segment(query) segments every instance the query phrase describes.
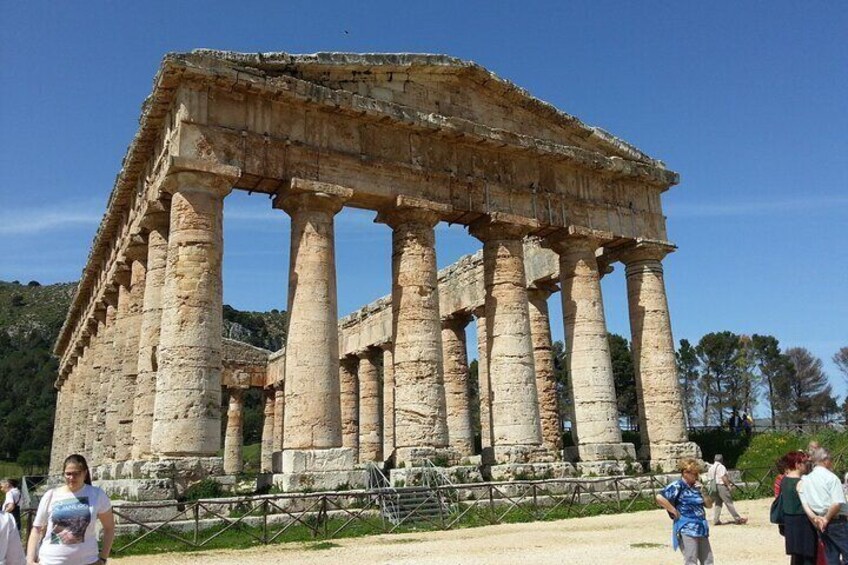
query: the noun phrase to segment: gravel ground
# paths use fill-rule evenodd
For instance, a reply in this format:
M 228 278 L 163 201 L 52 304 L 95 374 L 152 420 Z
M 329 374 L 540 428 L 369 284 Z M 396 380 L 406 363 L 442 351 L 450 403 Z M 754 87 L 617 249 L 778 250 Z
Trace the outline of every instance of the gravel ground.
M 632 565 L 682 564 L 681 554 L 671 552 L 670 522 L 664 510 L 637 513 L 543 522 L 491 526 L 450 531 L 376 536 L 331 541 L 332 548 L 316 549 L 314 544 L 290 544 L 232 551 L 217 551 L 120 558 L 114 560 L 121 565 L 254 565 L 274 563 L 352 565 L 364 564 L 469 565 L 473 564 L 512 565 L 519 563 L 548 565 L 576 562 L 597 565 L 625 562 Z M 788 562 L 783 550 L 783 539 L 768 519 L 769 499 L 739 501 L 736 506 L 740 513 L 751 520 L 745 526 L 727 525 L 711 528 L 711 542 L 717 564 L 772 565 Z

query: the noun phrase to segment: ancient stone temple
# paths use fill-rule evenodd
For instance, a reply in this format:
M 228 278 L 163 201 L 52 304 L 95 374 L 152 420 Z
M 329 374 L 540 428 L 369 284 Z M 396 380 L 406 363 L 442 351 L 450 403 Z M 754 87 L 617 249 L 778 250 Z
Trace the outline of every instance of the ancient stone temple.
M 118 177 L 55 350 L 60 359 L 52 470 L 72 451 L 88 455 L 100 480 L 155 485 L 166 478 L 234 474 L 241 471 L 243 392 L 251 386 L 265 390 L 262 466 L 284 490 L 364 484 L 367 463 L 385 464 L 404 480 L 427 463 L 484 470 L 486 477 L 507 478 L 519 468 L 616 472 L 634 460 L 668 470 L 680 456 L 699 456 L 697 445 L 687 441 L 661 260 L 674 249 L 666 234 L 660 195 L 679 181 L 677 174 L 625 142 L 548 105 L 475 64 L 443 56 L 350 54 L 287 55 L 197 51 L 165 57 Z M 285 350 L 273 353 L 222 339 L 222 218 L 232 189 L 268 194 L 275 209 L 291 218 L 288 294 L 289 332 Z M 345 206 L 375 211 L 377 222 L 392 233 L 392 294 L 338 320 L 333 219 Z M 621 440 L 600 281 L 617 261 L 624 264 L 636 371 L 642 453 Z M 561 293 L 573 408 L 570 415 L 574 447 L 561 449 L 547 300 L 555 292 Z M 483 250 L 438 273 L 434 227 L 440 222 L 464 224 Z M 466 331 L 478 332 L 480 406 L 471 406 Z

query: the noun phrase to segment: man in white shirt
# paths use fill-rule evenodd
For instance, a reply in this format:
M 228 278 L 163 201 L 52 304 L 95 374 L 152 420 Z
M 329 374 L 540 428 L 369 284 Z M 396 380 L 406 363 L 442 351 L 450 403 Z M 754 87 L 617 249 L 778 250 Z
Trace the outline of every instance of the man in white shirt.
M 726 506 L 733 518 L 736 524 L 741 525 L 747 523 L 747 519 L 740 516 L 734 505 L 730 488 L 734 486 L 730 479 L 726 468 L 723 463 L 723 456 L 720 454 L 715 454 L 714 463 L 710 468 L 708 472 L 708 478 L 711 489 L 715 487 L 715 500 L 714 517 L 713 521 L 715 525 L 721 525 L 720 517 L 722 506 Z
M 798 486 L 798 493 L 805 512 L 818 528 L 825 546 L 825 553 L 828 565 L 838 565 L 848 558 L 848 505 L 840 480 L 832 471 L 832 461 L 828 450 L 819 448 L 812 451 L 811 458 L 815 466 L 812 472 L 803 477 Z

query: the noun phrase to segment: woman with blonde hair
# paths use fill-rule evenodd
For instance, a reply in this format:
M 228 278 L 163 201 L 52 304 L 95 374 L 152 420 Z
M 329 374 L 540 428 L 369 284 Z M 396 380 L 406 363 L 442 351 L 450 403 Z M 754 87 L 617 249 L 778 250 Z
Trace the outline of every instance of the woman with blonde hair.
M 657 503 L 669 513 L 673 520 L 673 547 L 676 551 L 680 547 L 684 557 L 684 565 L 712 565 L 714 560 L 709 540 L 709 526 L 704 507 L 712 507 L 712 499 L 703 493 L 699 481 L 702 470 L 700 462 L 692 457 L 680 460 L 679 467 L 681 478 L 666 486 L 656 497 Z

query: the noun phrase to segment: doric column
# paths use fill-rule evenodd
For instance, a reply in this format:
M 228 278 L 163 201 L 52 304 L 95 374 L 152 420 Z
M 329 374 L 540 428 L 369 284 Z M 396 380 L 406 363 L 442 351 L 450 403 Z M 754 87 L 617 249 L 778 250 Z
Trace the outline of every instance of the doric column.
M 94 465 L 94 452 L 98 439 L 98 411 L 100 391 L 100 375 L 104 366 L 108 361 L 109 352 L 104 349 L 105 334 L 106 330 L 105 321 L 106 314 L 105 309 L 95 311 L 95 319 L 94 330 L 95 334 L 92 339 L 93 353 L 92 371 L 90 377 L 91 381 L 89 385 L 89 408 L 87 414 L 85 448 L 85 453 L 89 461 L 89 465 Z
M 633 444 L 622 444 L 606 324 L 603 306 L 598 265 L 594 253 L 607 236 L 601 232 L 571 230 L 567 233 L 548 237 L 549 246 L 559 255 L 561 288 L 566 344 L 566 355 L 571 390 L 573 411 L 572 432 L 575 436 L 577 455 L 581 461 L 621 460 L 629 457 L 635 459 Z
M 651 468 L 669 471 L 680 457 L 700 457 L 700 451 L 697 445 L 688 441 L 685 425 L 683 401 L 679 385 L 674 346 L 661 262 L 666 254 L 674 250 L 672 245 L 660 242 L 638 241 L 620 253 L 620 257 L 625 262 L 634 365 L 636 376 L 637 399 L 642 445 L 639 458 L 650 460 Z
M 284 382 L 278 382 L 273 389 L 274 399 L 274 417 L 273 440 L 272 463 L 273 471 L 276 472 L 280 470 L 278 461 L 274 458 L 273 453 L 281 453 L 283 448 L 284 432 L 285 404 L 285 397 Z
M 397 199 L 395 207 L 379 214 L 378 220 L 392 227 L 392 258 L 393 362 L 395 382 L 395 423 L 396 463 L 415 466 L 424 459 L 447 455 L 448 439 L 443 375 L 438 285 L 434 227 L 449 207 L 431 202 L 401 197 Z
M 562 451 L 561 438 L 561 423 L 556 380 L 553 361 L 551 332 L 548 305 L 548 299 L 555 288 L 538 286 L 528 289 L 528 299 L 531 334 L 533 344 L 536 381 L 543 446 L 560 459 Z
M 132 459 L 148 459 L 152 456 L 151 435 L 153 424 L 158 358 L 162 313 L 162 297 L 167 261 L 169 213 L 165 211 L 151 214 L 143 220 L 144 226 L 149 230 L 147 236 L 147 269 L 143 300 L 141 325 L 138 342 L 138 372 L 136 380 L 132 434 L 133 444 Z
M 272 472 L 274 446 L 275 408 L 275 390 L 272 388 L 263 389 L 263 422 L 261 442 L 260 472 L 265 473 Z
M 384 459 L 389 459 L 393 457 L 395 446 L 395 383 L 394 378 L 393 347 L 390 342 L 382 347 L 382 361 L 383 376 L 382 380 L 383 404 L 383 455 Z
M 234 475 L 239 474 L 243 469 L 243 417 L 244 413 L 243 400 L 243 389 L 235 387 L 228 388 L 229 395 L 229 399 L 224 447 L 224 473 Z
M 377 359 L 379 351 L 370 349 L 360 355 L 358 374 L 359 390 L 359 463 L 383 461 L 382 444 L 382 399 L 381 390 L 382 386 Z
M 86 434 L 86 422 L 88 393 L 91 381 L 90 377 L 91 371 L 91 346 L 86 346 L 82 352 L 72 375 L 74 380 L 74 400 L 70 440 L 71 452 L 83 454 Z
M 444 383 L 450 446 L 462 456 L 474 456 L 474 435 L 471 418 L 470 402 L 469 373 L 465 329 L 471 317 L 467 314 L 461 314 L 443 320 L 441 336 L 444 359 Z
M 489 374 L 488 367 L 488 360 L 489 342 L 487 328 L 487 322 L 485 314 L 485 306 L 474 310 L 476 323 L 478 354 L 478 386 L 482 457 L 483 463 L 494 464 L 494 444 L 492 418 Z
M 56 409 L 54 415 L 54 430 L 51 445 L 50 465 L 49 470 L 50 474 L 58 474 L 65 455 L 66 444 L 63 443 L 62 433 L 65 415 L 68 411 L 68 402 L 71 398 L 70 389 L 67 378 L 65 380 L 57 391 Z
M 115 461 L 125 461 L 131 459 L 133 446 L 132 433 L 134 414 L 136 380 L 138 369 L 139 350 L 138 346 L 141 324 L 146 272 L 146 255 L 143 248 L 135 248 L 128 257 L 131 262 L 131 273 L 127 299 L 128 303 L 124 318 L 124 340 L 122 352 L 122 366 L 118 392 L 118 425 L 115 441 Z
M 350 448 L 359 454 L 359 390 L 357 376 L 359 359 L 353 356 L 349 356 L 340 360 L 339 374 L 340 386 L 340 402 L 342 425 L 342 447 Z
M 551 459 L 542 447 L 532 341 L 530 331 L 527 289 L 524 267 L 524 249 L 522 239 L 536 224 L 525 219 L 501 214 L 494 214 L 477 221 L 469 227 L 470 233 L 483 242 L 483 255 L 489 374 L 492 428 L 495 460 L 499 463 L 520 463 Z
M 334 217 L 352 194 L 352 190 L 331 185 L 294 179 L 290 188 L 275 199 L 275 206 L 283 208 L 291 217 L 291 244 L 288 299 L 289 327 L 286 351 L 284 446 L 282 457 L 282 471 L 289 474 L 322 469 L 342 470 L 352 468 L 355 456 L 352 450 L 342 451 L 336 270 L 334 244 Z M 308 461 L 303 466 L 299 461 Z
M 112 336 L 112 348 L 114 357 L 111 363 L 108 373 L 108 390 L 105 408 L 105 429 L 103 453 L 103 462 L 118 462 L 119 422 L 121 410 L 125 400 L 125 391 L 122 386 L 127 323 L 127 314 L 130 302 L 130 271 L 128 265 L 118 263 L 114 277 L 115 293 L 115 315 Z
M 104 360 L 97 376 L 99 390 L 96 405 L 92 406 L 96 424 L 95 435 L 90 466 L 97 466 L 107 462 L 113 452 L 108 446 L 113 445 L 114 435 L 107 426 L 107 413 L 111 403 L 110 394 L 115 362 L 114 349 L 116 310 L 116 293 L 106 293 L 106 304 L 103 337 Z
M 222 222 L 224 197 L 230 192 L 239 172 L 231 167 L 209 165 L 215 172 L 186 171 L 170 173 L 165 186 L 172 194 L 165 282 L 162 292 L 162 313 L 153 428 L 151 434 L 152 451 L 159 456 L 215 456 L 221 444 L 220 409 L 221 404 L 222 340 L 222 263 L 223 245 Z

